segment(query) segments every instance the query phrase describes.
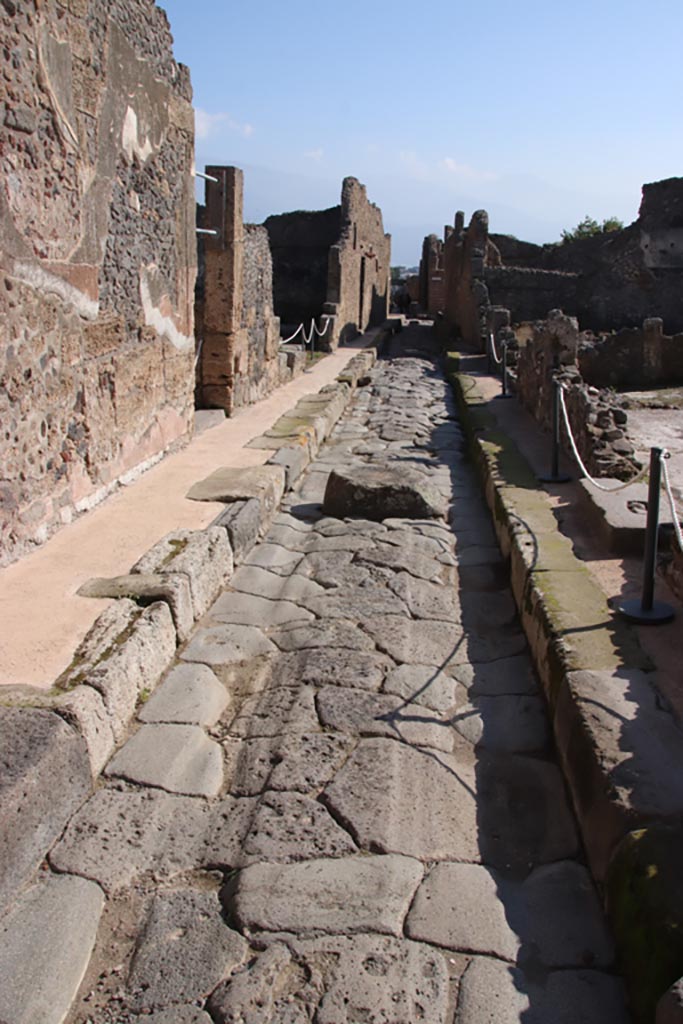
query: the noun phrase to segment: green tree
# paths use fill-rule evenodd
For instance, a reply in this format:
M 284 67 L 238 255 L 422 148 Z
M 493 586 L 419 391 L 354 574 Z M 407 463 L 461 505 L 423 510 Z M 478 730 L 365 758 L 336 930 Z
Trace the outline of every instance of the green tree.
M 601 224 L 593 218 L 586 215 L 573 230 L 564 230 L 562 233 L 562 242 L 569 242 L 623 229 L 623 222 L 613 216 L 605 219 Z

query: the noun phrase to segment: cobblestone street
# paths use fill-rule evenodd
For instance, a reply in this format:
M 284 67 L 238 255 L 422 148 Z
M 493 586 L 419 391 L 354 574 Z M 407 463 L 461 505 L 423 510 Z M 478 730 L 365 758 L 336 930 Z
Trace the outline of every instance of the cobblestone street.
M 429 328 L 413 325 L 402 331 L 368 376 L 298 489 L 288 494 L 264 541 L 256 545 L 194 631 L 167 677 L 138 711 L 135 731 L 107 765 L 102 784 L 79 811 L 50 855 L 35 907 L 48 943 L 45 906 L 52 905 L 68 959 L 97 931 L 96 946 L 68 1024 L 305 1024 L 514 1024 L 619 1024 L 628 1020 L 611 944 L 553 752 L 551 735 L 484 498 L 467 460 L 453 397 L 438 364 Z M 330 471 L 351 479 L 363 465 L 403 472 L 407 481 L 423 480 L 431 517 L 334 518 L 321 510 Z M 21 928 L 32 927 L 24 908 Z

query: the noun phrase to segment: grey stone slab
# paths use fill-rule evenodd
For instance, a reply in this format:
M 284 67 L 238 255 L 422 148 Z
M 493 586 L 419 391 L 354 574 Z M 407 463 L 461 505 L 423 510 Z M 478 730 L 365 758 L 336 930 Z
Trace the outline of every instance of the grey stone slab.
M 133 567 L 132 572 L 143 574 L 181 574 L 189 580 L 194 619 L 201 617 L 233 574 L 234 562 L 226 531 L 218 527 L 210 527 L 205 530 L 178 530 L 167 535 L 145 554 Z
M 516 755 L 475 754 L 466 747 L 451 755 L 433 750 L 420 750 L 390 739 L 364 739 L 320 797 L 363 849 L 400 853 L 427 861 L 446 860 L 481 862 L 503 869 L 527 870 L 536 865 L 574 856 L 579 848 L 574 823 L 566 801 L 562 777 L 554 764 Z
M 180 1003 L 204 1000 L 227 975 L 244 962 L 248 952 L 247 942 L 224 923 L 216 893 L 181 890 L 155 895 L 135 948 L 128 979 L 131 1006 L 136 1012 L 162 1009 Z
M 357 847 L 347 832 L 334 821 L 328 810 L 315 800 L 299 793 L 269 792 L 262 797 L 252 820 L 251 828 L 244 841 L 240 863 L 245 865 L 258 861 L 279 862 L 292 862 L 322 858 L 335 858 L 349 856 L 357 852 Z
M 138 713 L 138 720 L 147 723 L 176 723 L 208 727 L 214 725 L 230 705 L 231 699 L 229 692 L 205 664 L 177 664 Z
M 265 538 L 265 542 L 271 544 L 276 544 L 285 548 L 294 553 L 305 553 L 314 538 L 314 534 L 310 530 L 305 533 L 286 523 L 274 523 L 271 526 Z
M 285 525 L 297 530 L 302 533 L 307 534 L 312 530 L 311 524 L 306 522 L 291 515 L 283 511 L 279 511 L 273 519 L 273 525 Z
M 423 620 L 417 621 L 394 615 L 376 615 L 360 624 L 362 629 L 374 640 L 378 648 L 398 662 L 404 663 L 437 666 L 443 669 L 450 663 L 466 660 L 468 641 L 459 625 L 443 621 Z
M 254 864 L 242 870 L 224 892 L 224 901 L 240 927 L 252 930 L 283 931 L 304 935 L 316 932 L 350 934 L 367 931 L 398 936 L 402 935 L 404 919 L 423 873 L 422 866 L 414 859 L 397 856 L 355 856 L 330 860 L 313 860 L 292 864 Z
M 211 1017 L 204 1011 L 194 1006 L 176 1006 L 150 1015 L 146 1015 L 141 1019 L 146 1024 L 212 1024 Z
M 435 866 L 419 888 L 406 922 L 406 934 L 410 937 L 453 950 L 496 957 L 515 963 L 520 949 L 520 939 L 508 920 L 501 879 L 497 873 L 479 864 L 443 863 Z
M 66 1016 L 85 973 L 94 946 L 104 902 L 102 890 L 94 882 L 75 877 L 47 875 L 41 882 L 24 893 L 0 923 L 0 1020 L 9 1024 L 60 1024 Z
M 282 466 L 265 465 L 249 467 L 223 467 L 215 471 L 203 480 L 197 483 L 188 491 L 187 498 L 199 501 L 217 501 L 228 502 L 253 498 L 259 499 L 268 515 L 272 515 L 283 495 L 285 486 L 285 472 Z
M 438 952 L 416 943 L 376 935 L 356 935 L 351 938 L 344 936 L 326 936 L 315 939 L 272 943 L 242 971 L 220 986 L 209 1002 L 211 1012 L 217 1024 L 227 1024 L 241 1019 L 247 1024 L 291 1024 L 314 1020 L 319 1024 L 388 1024 L 414 1024 L 418 1021 L 445 1024 L 449 1019 L 449 977 L 443 956 Z
M 277 649 L 271 641 L 267 639 L 259 628 L 251 626 L 226 624 L 221 626 L 200 629 L 180 656 L 185 661 L 203 663 L 209 665 L 221 665 L 244 661 L 264 655 L 275 653 Z
M 412 545 L 408 545 L 399 547 L 388 543 L 377 543 L 374 548 L 361 551 L 356 554 L 355 561 L 359 564 L 379 565 L 397 572 L 403 571 L 420 579 L 431 580 L 435 582 L 441 582 L 444 578 L 444 568 L 436 559 L 415 551 Z
M 458 623 L 462 617 L 460 603 L 456 590 L 451 586 L 433 583 L 416 578 L 407 573 L 400 573 L 390 583 L 391 590 L 404 602 L 412 615 L 417 618 L 448 621 Z M 377 608 L 377 612 L 381 613 L 385 610 Z
M 221 742 L 225 754 L 227 787 L 228 792 L 234 796 L 247 797 L 259 795 L 265 789 L 274 766 L 278 760 L 278 737 L 259 737 L 248 740 L 229 737 Z
M 217 795 L 223 784 L 223 758 L 220 746 L 198 726 L 174 724 L 151 724 L 142 726 L 117 753 L 105 769 L 105 775 L 122 777 L 139 784 L 159 787 L 167 791 L 184 795 L 209 797 Z
M 348 737 L 326 733 L 304 733 L 283 737 L 278 748 L 278 759 L 268 781 L 268 787 L 273 790 L 302 792 L 316 794 L 327 784 L 344 762 L 354 745 L 354 741 Z
M 290 733 L 318 731 L 319 724 L 314 701 L 314 690 L 309 686 L 301 686 L 296 688 L 282 687 L 273 687 L 246 700 L 230 726 L 231 735 L 245 738 L 270 737 Z
M 453 749 L 454 737 L 449 722 L 440 722 L 432 712 L 416 704 L 407 704 L 399 698 L 391 695 L 336 687 L 321 690 L 316 699 L 318 711 L 322 725 L 340 732 L 360 736 L 383 736 L 395 738 L 412 745 L 428 747 L 449 752 Z
M 271 633 L 271 638 L 274 644 L 283 651 L 292 652 L 303 649 L 344 647 L 357 651 L 374 651 L 375 647 L 373 640 L 354 624 L 343 619 L 334 619 L 323 622 L 314 622 L 307 625 L 278 630 Z
M 368 583 L 372 579 L 370 568 L 352 564 L 354 556 L 352 552 L 336 551 L 334 552 L 309 552 L 304 558 L 297 569 L 297 574 L 314 580 L 322 589 L 337 588 L 354 587 Z
M 207 819 L 207 806 L 202 799 L 177 796 L 153 789 L 127 791 L 103 787 L 96 792 L 71 820 L 62 838 L 50 852 L 50 862 L 56 870 L 81 875 L 99 882 L 106 891 L 112 893 L 125 889 L 146 873 L 152 872 L 160 879 L 188 870 L 195 864 L 197 847 L 202 843 Z
M 548 749 L 551 743 L 551 735 L 545 702 L 539 696 L 492 696 L 475 697 L 472 702 L 463 704 L 451 718 L 452 725 L 460 735 L 475 746 L 494 751 L 517 753 L 541 752 Z
M 277 600 L 230 591 L 222 594 L 210 609 L 208 615 L 213 620 L 228 623 L 250 625 L 266 629 L 294 622 L 304 623 L 314 620 L 312 612 L 301 606 L 288 601 Z
M 195 851 L 195 865 L 226 871 L 235 870 L 241 863 L 243 844 L 258 804 L 258 799 L 253 797 L 237 798 L 230 795 L 224 797 L 208 809 L 203 843 Z
M 179 641 L 186 640 L 194 624 L 195 615 L 189 578 L 180 572 L 154 574 L 131 573 L 110 578 L 93 578 L 81 586 L 78 591 L 79 596 L 95 598 L 132 598 L 139 602 L 152 600 L 163 600 L 169 603 Z
M 92 790 L 90 763 L 85 743 L 81 736 L 58 715 L 44 709 L 0 707 L 0 823 L 0 906 L 8 904 L 21 887 L 26 884 L 64 828 L 69 819 Z
M 245 560 L 245 565 L 257 566 L 282 575 L 286 575 L 294 571 L 303 557 L 301 553 L 290 550 L 276 543 L 263 542 L 251 551 Z
M 256 543 L 267 523 L 267 516 L 261 502 L 257 497 L 245 500 L 230 502 L 214 521 L 212 525 L 216 527 L 224 528 L 227 533 L 235 564 L 241 564 Z
M 238 592 L 250 594 L 273 600 L 286 600 L 295 603 L 324 594 L 324 588 L 318 584 L 302 575 L 296 574 L 288 577 L 284 577 L 264 569 L 254 566 L 243 566 L 236 573 L 231 582 L 232 589 Z
M 311 461 L 311 456 L 308 446 L 298 445 L 294 446 L 283 446 L 268 460 L 268 464 L 282 467 L 285 471 L 285 489 L 289 490 L 295 485 Z
M 455 1024 L 480 1024 L 484 1021 L 494 1021 L 498 1024 L 546 1024 L 550 1021 L 569 1024 L 628 1024 L 629 1016 L 626 1010 L 623 988 L 619 979 L 601 972 L 585 970 L 551 972 L 544 982 L 529 981 L 520 969 L 489 958 L 475 957 L 467 967 L 461 979 Z
M 408 615 L 408 610 L 401 598 L 384 587 L 370 585 L 353 587 L 339 587 L 319 597 L 306 601 L 306 605 L 319 619 L 342 618 L 356 623 L 374 614 L 387 614 Z
M 405 664 L 393 669 L 387 676 L 382 688 L 383 692 L 396 695 L 408 702 L 421 705 L 440 713 L 449 712 L 458 702 L 459 683 L 454 677 L 430 665 L 409 665 Z
M 539 690 L 530 658 L 524 654 L 480 663 L 463 663 L 449 668 L 449 674 L 468 691 L 470 699 L 481 696 L 520 695 L 537 695 Z
M 385 655 L 372 651 L 360 651 L 339 647 L 317 647 L 282 656 L 274 661 L 272 668 L 271 685 L 292 687 L 302 684 L 318 688 L 330 685 L 377 691 L 395 664 Z

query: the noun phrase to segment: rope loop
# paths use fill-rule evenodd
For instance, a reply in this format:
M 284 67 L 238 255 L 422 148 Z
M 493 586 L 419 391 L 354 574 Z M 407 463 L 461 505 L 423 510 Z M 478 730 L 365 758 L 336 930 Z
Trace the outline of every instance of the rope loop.
M 495 343 L 494 334 L 491 332 L 489 335 L 491 350 L 492 357 L 494 361 L 497 365 L 501 365 L 502 361 L 502 358 L 498 356 Z
M 672 455 L 668 450 L 664 449 L 660 455 L 660 459 L 662 470 L 662 478 L 665 491 L 669 502 L 674 530 L 679 549 L 683 552 L 683 534 L 672 491 L 668 472 L 667 461 Z

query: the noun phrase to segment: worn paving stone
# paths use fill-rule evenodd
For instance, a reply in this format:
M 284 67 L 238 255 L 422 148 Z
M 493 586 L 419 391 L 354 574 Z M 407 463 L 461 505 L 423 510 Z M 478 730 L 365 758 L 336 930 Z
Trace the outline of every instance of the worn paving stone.
M 476 747 L 481 747 L 494 751 L 517 753 L 541 752 L 550 748 L 551 736 L 545 702 L 538 696 L 515 696 L 475 697 L 472 702 L 461 705 L 451 720 L 454 729 Z
M 223 896 L 224 902 L 242 929 L 290 932 L 308 936 L 315 932 L 350 934 L 367 931 L 398 936 L 402 934 L 404 919 L 423 873 L 422 866 L 411 857 L 391 856 L 358 856 L 327 860 L 313 860 L 292 864 L 256 864 L 248 866 L 227 886 Z
M 99 886 L 83 878 L 48 874 L 39 883 L 24 891 L 0 923 L 0 1020 L 9 1024 L 61 1024 L 76 994 L 91 956 L 104 903 L 104 896 Z
M 527 655 L 517 655 L 488 662 L 459 664 L 449 668 L 449 674 L 468 691 L 470 699 L 482 696 L 521 695 L 537 695 L 539 690 L 530 659 Z
M 173 795 L 159 790 L 150 789 L 129 791 L 103 787 L 96 792 L 72 819 L 63 837 L 50 852 L 49 861 L 56 870 L 76 874 L 97 881 L 109 894 L 121 891 L 150 871 L 160 879 L 194 867 L 197 847 L 201 846 L 207 821 L 207 805 L 200 799 Z
M 319 716 L 323 726 L 354 735 L 391 737 L 416 746 L 422 746 L 449 752 L 453 749 L 454 737 L 449 723 L 440 721 L 428 710 L 415 704 L 407 704 L 399 698 L 388 694 L 377 694 L 365 691 L 330 687 L 319 692 L 316 699 Z
M 314 690 L 307 685 L 298 688 L 274 687 L 245 701 L 236 717 L 230 725 L 230 735 L 248 738 L 278 736 L 285 733 L 308 732 L 319 730 L 319 724 L 314 701 Z
M 408 610 L 402 599 L 385 588 L 371 585 L 370 581 L 368 586 L 361 585 L 353 588 L 340 587 L 328 592 L 324 595 L 306 602 L 306 606 L 320 619 L 334 619 L 341 618 L 356 623 L 374 614 L 383 614 L 408 615 Z
M 550 1021 L 569 1024 L 628 1024 L 629 1016 L 626 1010 L 622 984 L 619 979 L 601 972 L 588 970 L 551 972 L 543 982 L 534 982 L 527 979 L 521 970 L 493 959 L 474 957 L 461 978 L 455 1024 L 482 1024 L 485 1020 L 500 1024 L 546 1024 Z
M 258 861 L 287 862 L 350 856 L 358 851 L 350 835 L 335 822 L 327 809 L 318 802 L 300 793 L 270 792 L 263 796 L 253 817 L 251 828 L 245 839 L 240 864 L 247 865 Z
M 422 945 L 377 935 L 356 935 L 351 938 L 344 936 L 326 936 L 315 939 L 273 943 L 244 969 L 218 988 L 209 1003 L 216 1024 L 227 1024 L 241 1020 L 255 1024 L 259 1021 L 282 1024 L 315 1020 L 319 1024 L 414 1024 L 420 1020 L 434 1024 L 445 1024 L 449 1018 L 449 977 L 443 955 Z
M 306 625 L 277 630 L 271 633 L 272 642 L 283 651 L 290 652 L 313 648 L 345 647 L 355 651 L 372 651 L 376 648 L 372 640 L 352 622 L 335 618 L 327 622 L 316 622 Z
M 260 737 L 248 740 L 229 737 L 221 742 L 225 753 L 227 788 L 228 792 L 235 796 L 257 796 L 265 789 L 274 766 L 278 760 L 278 737 Z
M 379 649 L 398 662 L 405 663 L 437 666 L 443 669 L 450 663 L 466 660 L 466 648 L 468 641 L 459 625 L 442 621 L 424 620 L 416 621 L 393 615 L 376 615 L 361 624 L 362 628 L 376 643 Z
M 412 615 L 418 618 L 459 622 L 461 618 L 461 606 L 456 591 L 451 587 L 417 579 L 407 573 L 400 573 L 389 584 L 390 588 L 405 604 Z M 384 613 L 385 609 L 377 608 L 375 613 Z
M 378 691 L 387 675 L 394 667 L 394 662 L 385 655 L 374 651 L 360 651 L 345 647 L 318 647 L 295 652 L 275 659 L 272 668 L 271 685 L 291 687 L 301 685 L 319 688 L 330 685 Z
M 141 1024 L 212 1024 L 211 1018 L 206 1012 L 193 1006 L 176 1006 L 166 1010 L 161 1011 L 140 1018 Z
M 222 685 L 208 666 L 200 664 L 181 664 L 175 666 L 138 713 L 138 720 L 147 723 L 178 723 L 208 727 L 213 725 L 230 705 L 231 699 L 228 690 Z
M 383 692 L 401 697 L 405 701 L 426 707 L 440 713 L 448 712 L 458 703 L 462 704 L 462 700 L 458 701 L 459 684 L 453 675 L 443 672 L 431 665 L 409 665 L 405 664 L 393 669 L 387 676 L 382 687 Z
M 320 797 L 363 850 L 399 853 L 426 861 L 445 860 L 480 862 L 503 869 L 528 870 L 535 865 L 576 855 L 578 840 L 559 771 L 553 764 L 522 756 L 482 754 L 475 757 L 471 749 L 460 749 L 454 754 L 418 749 L 390 739 L 363 739 Z
M 175 1004 L 205 999 L 225 977 L 245 960 L 248 950 L 247 941 L 224 923 L 216 893 L 182 890 L 158 895 L 153 900 L 132 960 L 129 976 L 132 1008 L 137 1012 L 162 1009 Z
M 404 466 L 395 468 L 388 462 L 380 466 L 362 465 L 347 467 L 337 466 L 329 475 L 323 501 L 323 513 L 340 518 L 357 514 L 363 517 L 380 521 L 391 516 L 407 518 L 445 517 L 448 503 L 426 477 L 415 469 Z
M 306 623 L 314 619 L 312 612 L 297 604 L 283 600 L 274 600 L 258 596 L 227 591 L 223 593 L 209 610 L 208 615 L 210 619 L 225 623 L 255 626 L 264 629 L 294 622 Z
M 202 663 L 214 666 L 244 661 L 264 655 L 275 653 L 277 649 L 259 628 L 252 626 L 228 624 L 209 628 L 200 629 L 180 656 L 185 661 Z
M 241 862 L 243 844 L 258 804 L 258 798 L 239 798 L 229 795 L 207 809 L 202 841 L 195 852 L 195 862 L 201 867 L 230 871 L 236 869 Z
M 201 727 L 190 725 L 167 724 L 151 724 L 142 726 L 117 753 L 105 769 L 105 775 L 122 777 L 139 784 L 159 787 L 167 791 L 184 795 L 212 797 L 218 794 L 224 782 L 222 752 L 218 743 L 208 737 Z
M 317 793 L 326 785 L 345 761 L 354 745 L 354 740 L 348 737 L 327 733 L 303 733 L 281 738 L 277 753 L 278 759 L 268 781 L 268 789 L 298 791 L 304 793 Z
M 297 604 L 305 599 L 314 598 L 325 593 L 324 588 L 312 580 L 302 575 L 296 574 L 289 577 L 283 577 L 277 574 L 255 566 L 242 566 L 235 574 L 231 582 L 232 589 L 238 592 L 272 600 L 280 600 L 289 601 Z
M 440 583 L 444 578 L 444 567 L 436 559 L 420 553 L 413 550 L 413 545 L 399 547 L 393 544 L 379 542 L 374 547 L 356 553 L 354 561 L 361 565 L 365 564 L 382 566 L 397 572 L 403 571 L 420 579 L 429 580 Z
M 294 571 L 296 567 L 303 557 L 301 553 L 292 551 L 278 544 L 272 543 L 262 543 L 251 551 L 245 560 L 244 565 L 257 566 L 282 575 L 287 575 Z

